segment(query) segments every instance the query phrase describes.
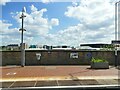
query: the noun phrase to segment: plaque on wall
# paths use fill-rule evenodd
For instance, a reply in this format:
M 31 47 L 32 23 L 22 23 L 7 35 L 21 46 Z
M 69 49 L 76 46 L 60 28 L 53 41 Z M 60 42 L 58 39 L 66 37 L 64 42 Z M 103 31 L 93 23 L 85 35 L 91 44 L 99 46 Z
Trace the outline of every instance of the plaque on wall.
M 78 53 L 70 53 L 70 58 L 78 58 Z
M 36 53 L 36 57 L 38 61 L 39 60 L 41 59 L 41 53 Z

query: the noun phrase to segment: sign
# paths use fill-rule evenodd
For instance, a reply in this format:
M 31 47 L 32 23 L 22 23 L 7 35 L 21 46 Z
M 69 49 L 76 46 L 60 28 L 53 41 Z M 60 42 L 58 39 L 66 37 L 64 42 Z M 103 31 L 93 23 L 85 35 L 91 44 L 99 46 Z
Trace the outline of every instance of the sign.
M 89 52 L 86 54 L 87 58 L 91 58 L 92 56 L 93 55 Z
M 41 56 L 41 53 L 36 53 L 36 56 L 37 60 L 40 60 Z
M 70 53 L 70 58 L 78 58 L 78 53 Z

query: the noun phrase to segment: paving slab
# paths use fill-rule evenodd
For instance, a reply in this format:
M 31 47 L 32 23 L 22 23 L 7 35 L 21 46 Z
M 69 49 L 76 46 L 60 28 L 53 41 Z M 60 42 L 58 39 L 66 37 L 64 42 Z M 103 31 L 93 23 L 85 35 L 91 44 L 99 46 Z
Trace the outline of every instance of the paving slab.
M 81 85 L 99 85 L 99 83 L 94 79 L 90 79 L 92 80 L 81 80 L 79 81 Z
M 35 87 L 52 87 L 56 86 L 54 87 L 59 86 L 82 86 L 80 87 L 85 86 L 87 86 L 85 87 L 90 86 L 96 87 L 94 86 L 98 85 L 97 86 L 101 85 L 99 86 L 104 85 L 102 86 L 106 85 L 110 86 L 108 85 L 115 86 L 115 85 L 118 86 L 118 82 L 116 80 L 109 80 L 107 81 L 103 79 L 104 80 L 99 79 L 101 80 L 93 80 L 95 79 L 91 80 L 87 79 L 89 80 L 76 80 L 78 81 L 70 80 L 60 80 L 56 81 L 58 80 L 50 81 L 52 80 L 48 81 L 50 80 L 46 81 L 26 81 L 12 82 L 1 82 L 3 83 L 3 87 L 1 88 L 19 88 L 30 87 L 28 88 L 32 87 L 30 88 Z M 113 82 L 111 83 L 109 83 L 109 81 Z
M 34 87 L 35 81 L 18 81 L 16 82 L 12 85 L 8 88 L 12 88 L 25 87 Z
M 110 79 L 97 79 L 96 81 L 100 83 L 100 84 L 109 85 L 117 85 L 118 84 L 118 80 Z
M 58 86 L 57 81 L 37 81 L 36 85 L 35 86 L 35 87 L 39 87 L 50 86 Z
M 113 79 L 116 80 L 120 85 L 120 79 Z
M 58 82 L 60 87 L 61 86 L 75 86 L 80 85 L 80 82 L 79 81 L 67 80 L 59 80 Z
M 2 86 L 0 88 L 8 88 L 15 82 L 1 82 Z

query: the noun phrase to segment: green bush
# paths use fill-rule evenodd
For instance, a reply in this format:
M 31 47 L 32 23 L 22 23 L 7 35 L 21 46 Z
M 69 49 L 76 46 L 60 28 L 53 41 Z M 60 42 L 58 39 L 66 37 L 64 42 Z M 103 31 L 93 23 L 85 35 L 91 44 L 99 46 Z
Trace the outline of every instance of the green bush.
M 107 60 L 101 59 L 97 58 L 99 59 L 95 58 L 97 59 L 93 58 L 92 58 L 91 62 L 95 62 L 93 63 L 98 62 L 109 62 Z

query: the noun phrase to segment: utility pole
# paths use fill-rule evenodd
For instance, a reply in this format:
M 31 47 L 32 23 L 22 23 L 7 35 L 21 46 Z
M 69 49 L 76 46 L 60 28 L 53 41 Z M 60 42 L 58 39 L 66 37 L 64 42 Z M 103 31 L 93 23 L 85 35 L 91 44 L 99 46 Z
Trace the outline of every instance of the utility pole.
M 23 26 L 24 20 L 24 19 L 26 16 L 24 14 L 25 10 L 24 12 L 24 8 L 23 8 L 21 17 L 19 18 L 22 19 L 22 28 L 18 30 L 21 31 L 21 45 L 20 43 L 21 49 L 21 67 L 24 67 L 25 65 L 25 51 L 24 47 L 23 43 L 24 45 L 23 40 L 23 32 L 26 31 Z
M 118 2 L 116 2 L 115 5 L 115 41 L 117 42 L 118 40 L 118 5 L 120 2 L 120 1 Z M 118 43 L 116 43 L 115 48 L 115 64 L 116 68 L 118 65 L 118 60 L 117 57 L 118 59 L 117 55 L 118 57 L 117 45 Z

